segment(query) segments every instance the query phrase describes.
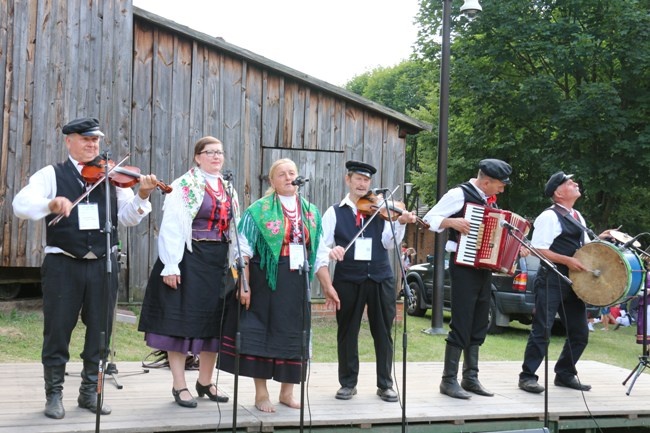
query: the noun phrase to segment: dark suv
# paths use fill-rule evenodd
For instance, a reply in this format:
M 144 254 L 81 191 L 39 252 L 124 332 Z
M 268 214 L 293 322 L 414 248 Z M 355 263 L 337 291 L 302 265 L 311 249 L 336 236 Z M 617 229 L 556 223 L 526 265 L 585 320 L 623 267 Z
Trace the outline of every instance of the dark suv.
M 524 324 L 530 324 L 534 307 L 533 283 L 539 264 L 539 259 L 531 255 L 525 258 L 519 258 L 516 266 L 516 270 L 513 276 L 493 272 L 491 304 L 489 318 L 488 333 L 493 334 L 499 333 L 509 326 L 510 321 L 516 320 Z M 407 314 L 414 316 L 423 316 L 427 309 L 431 308 L 433 288 L 433 256 L 427 256 L 427 263 L 412 265 L 406 274 L 407 282 L 413 294 L 413 299 L 408 304 Z M 449 259 L 448 255 L 445 259 L 445 268 L 443 302 L 443 309 L 449 310 L 451 306 L 450 276 L 448 271 Z

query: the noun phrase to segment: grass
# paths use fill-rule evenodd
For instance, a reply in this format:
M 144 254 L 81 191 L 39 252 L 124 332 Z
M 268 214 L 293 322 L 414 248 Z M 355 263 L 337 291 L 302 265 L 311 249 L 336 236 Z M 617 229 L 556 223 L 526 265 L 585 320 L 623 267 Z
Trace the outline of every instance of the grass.
M 15 310 L 8 312 L 0 312 L 0 358 L 0 362 L 40 362 L 40 353 L 42 341 L 42 314 L 38 311 L 26 311 Z M 641 345 L 636 344 L 636 326 L 622 327 L 618 330 L 601 331 L 601 324 L 596 324 L 596 331 L 590 333 L 590 341 L 581 359 L 598 361 L 631 370 L 636 366 L 641 350 Z M 444 322 L 445 334 L 432 336 L 421 331 L 431 327 L 431 315 L 420 318 L 407 316 L 407 361 L 443 361 L 445 337 L 448 328 L 447 315 Z M 530 327 L 513 322 L 510 328 L 500 335 L 490 335 L 481 349 L 481 361 L 522 361 L 528 334 Z M 144 343 L 142 333 L 138 332 L 135 324 L 117 323 L 113 345 L 115 361 L 140 361 L 152 351 Z M 336 362 L 336 324 L 333 318 L 316 318 L 312 323 L 313 335 L 313 362 Z M 359 341 L 360 358 L 362 362 L 374 362 L 374 351 L 368 323 L 363 321 Z M 72 361 L 80 361 L 79 354 L 82 350 L 85 329 L 81 321 L 73 333 L 70 352 Z M 394 327 L 395 359 L 401 362 L 404 338 L 403 322 L 399 321 Z M 556 360 L 564 342 L 564 336 L 553 336 L 550 345 L 550 361 Z

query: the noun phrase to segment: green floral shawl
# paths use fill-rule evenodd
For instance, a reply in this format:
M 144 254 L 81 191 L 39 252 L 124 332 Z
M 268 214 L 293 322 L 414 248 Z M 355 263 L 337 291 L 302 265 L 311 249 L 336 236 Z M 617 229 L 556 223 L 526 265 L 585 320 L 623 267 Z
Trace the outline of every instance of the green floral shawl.
M 260 258 L 261 268 L 266 270 L 267 282 L 271 290 L 275 290 L 277 282 L 277 268 L 285 232 L 283 225 L 284 217 L 281 202 L 276 193 L 261 198 L 253 203 L 244 213 L 238 227 L 239 232 L 244 235 L 255 252 Z M 302 211 L 305 216 L 306 226 L 309 232 L 310 244 L 309 258 L 310 270 L 310 278 L 313 278 L 315 261 L 322 230 L 320 213 L 315 205 L 311 204 L 302 197 L 301 202 Z

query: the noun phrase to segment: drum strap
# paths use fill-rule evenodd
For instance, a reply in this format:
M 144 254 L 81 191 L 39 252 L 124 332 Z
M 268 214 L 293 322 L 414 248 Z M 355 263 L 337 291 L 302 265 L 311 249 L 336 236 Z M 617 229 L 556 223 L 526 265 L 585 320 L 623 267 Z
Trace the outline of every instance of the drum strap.
M 553 205 L 553 209 L 567 220 L 578 227 L 585 232 L 590 236 L 592 240 L 599 237 L 590 229 L 585 226 L 575 218 L 571 214 L 567 209 L 561 206 Z

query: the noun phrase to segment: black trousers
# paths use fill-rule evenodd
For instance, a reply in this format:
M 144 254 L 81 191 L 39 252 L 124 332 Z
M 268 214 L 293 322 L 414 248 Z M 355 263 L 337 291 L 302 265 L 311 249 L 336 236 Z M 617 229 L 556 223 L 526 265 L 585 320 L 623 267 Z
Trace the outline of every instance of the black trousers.
M 449 268 L 451 279 L 451 314 L 450 331 L 446 340 L 451 345 L 464 349 L 476 345 L 480 345 L 485 341 L 488 325 L 491 291 L 491 270 L 481 269 L 455 264 L 455 253 L 450 256 Z
M 112 257 L 112 272 L 110 286 L 106 292 L 104 286 L 107 279 L 105 258 L 89 260 L 72 258 L 63 254 L 47 254 L 41 268 L 43 300 L 44 329 L 43 333 L 42 362 L 45 367 L 52 367 L 66 364 L 70 358 L 69 347 L 71 336 L 81 313 L 81 318 L 86 327 L 84 347 L 80 356 L 85 361 L 98 364 L 100 360 L 101 333 L 105 331 L 106 345 L 110 340 L 110 336 L 118 286 L 118 268 L 116 258 Z
M 337 335 L 339 382 L 342 387 L 355 387 L 358 380 L 359 369 L 358 340 L 363 313 L 366 306 L 369 324 L 374 343 L 376 363 L 377 387 L 383 389 L 393 387 L 391 372 L 393 349 L 393 342 L 391 334 L 392 324 L 396 315 L 394 284 L 394 279 L 390 278 L 379 283 L 369 279 L 361 283 L 334 280 L 333 284 L 338 294 L 341 304 L 336 316 L 338 327 Z
M 572 379 L 577 372 L 575 366 L 587 346 L 589 335 L 585 303 L 579 299 L 570 286 L 557 275 L 551 272 L 547 272 L 545 268 L 540 268 L 534 283 L 535 291 L 535 312 L 531 331 L 529 335 L 520 376 L 521 379 L 539 379 L 535 373 L 546 355 L 548 339 L 557 313 L 558 314 L 567 331 L 567 337 L 559 358 L 555 365 L 555 372 L 564 382 Z

